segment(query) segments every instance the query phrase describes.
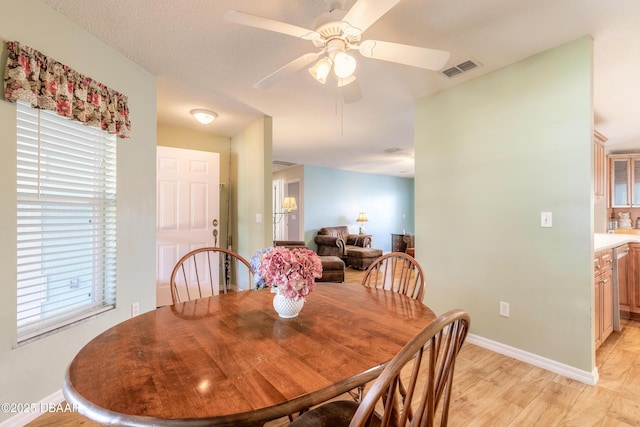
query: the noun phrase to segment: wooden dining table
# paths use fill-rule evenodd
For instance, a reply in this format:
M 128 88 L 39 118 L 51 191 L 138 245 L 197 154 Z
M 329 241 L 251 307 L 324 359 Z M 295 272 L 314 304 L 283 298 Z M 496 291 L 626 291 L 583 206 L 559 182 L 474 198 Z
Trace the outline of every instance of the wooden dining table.
M 127 320 L 103 332 L 80 350 L 68 367 L 63 384 L 63 392 L 68 403 L 75 404 L 82 415 L 99 423 L 124 426 L 165 425 L 222 426 L 256 425 L 300 411 L 340 395 L 377 377 L 386 363 L 417 333 L 436 318 L 432 310 L 420 302 L 396 293 L 349 284 L 321 283 L 308 297 L 298 318 L 280 319 L 272 307 L 273 294 L 268 289 L 234 292 L 159 308 Z

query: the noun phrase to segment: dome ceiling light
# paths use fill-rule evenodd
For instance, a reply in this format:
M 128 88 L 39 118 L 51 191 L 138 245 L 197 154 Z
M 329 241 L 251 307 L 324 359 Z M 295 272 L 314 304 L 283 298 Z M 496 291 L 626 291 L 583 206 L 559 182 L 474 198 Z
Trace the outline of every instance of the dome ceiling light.
M 197 121 L 204 125 L 206 125 L 214 121 L 217 116 L 215 112 L 209 110 L 203 109 L 194 109 L 189 112 L 194 116 Z

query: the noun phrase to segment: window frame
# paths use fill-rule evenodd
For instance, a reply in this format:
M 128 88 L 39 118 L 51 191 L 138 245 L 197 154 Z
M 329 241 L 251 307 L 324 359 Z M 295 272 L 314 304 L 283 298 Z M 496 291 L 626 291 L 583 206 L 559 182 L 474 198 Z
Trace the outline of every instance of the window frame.
M 98 128 L 90 127 L 48 111 L 34 108 L 24 102 L 17 102 L 17 174 L 16 178 L 17 206 L 17 301 L 16 327 L 18 345 L 49 334 L 116 307 L 116 203 L 116 137 Z

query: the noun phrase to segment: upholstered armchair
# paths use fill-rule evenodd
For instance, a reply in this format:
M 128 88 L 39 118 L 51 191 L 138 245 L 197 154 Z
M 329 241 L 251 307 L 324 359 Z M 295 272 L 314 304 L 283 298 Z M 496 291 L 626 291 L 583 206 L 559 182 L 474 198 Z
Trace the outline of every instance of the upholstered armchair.
M 325 227 L 320 229 L 314 240 L 318 247 L 317 253 L 322 256 L 331 256 L 346 257 L 349 247 L 371 248 L 371 235 L 350 234 L 347 226 L 337 226 L 333 227 Z

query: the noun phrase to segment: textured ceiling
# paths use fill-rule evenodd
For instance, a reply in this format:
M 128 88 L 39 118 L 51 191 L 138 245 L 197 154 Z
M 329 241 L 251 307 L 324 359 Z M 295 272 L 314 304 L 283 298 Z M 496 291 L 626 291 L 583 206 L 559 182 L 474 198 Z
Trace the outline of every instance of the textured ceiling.
M 626 149 L 640 142 L 640 129 L 637 116 L 640 111 L 640 84 L 636 81 L 640 67 L 640 0 L 402 0 L 364 33 L 363 39 L 375 39 L 451 51 L 451 57 L 445 68 L 472 58 L 483 66 L 451 79 L 439 73 L 362 57 L 356 53 L 358 67 L 356 72 L 363 95 L 362 101 L 344 104 L 335 85 L 320 85 L 303 69 L 264 90 L 254 89 L 255 83 L 302 54 L 317 51 L 310 41 L 227 22 L 222 17 L 227 11 L 237 10 L 312 29 L 318 16 L 330 10 L 332 3 L 323 0 L 269 1 L 240 0 L 103 0 L 42 0 L 47 4 L 158 77 L 158 123 L 202 130 L 219 135 L 233 136 L 263 114 L 273 117 L 273 159 L 277 160 L 365 172 L 402 176 L 413 176 L 413 106 L 414 100 L 586 35 L 594 38 L 594 95 L 595 127 L 607 137 L 612 148 Z M 218 119 L 206 128 L 195 122 L 188 112 L 194 108 L 207 108 L 218 112 Z M 356 1 L 348 0 L 344 6 L 348 10 Z M 389 148 L 399 149 L 389 155 Z

